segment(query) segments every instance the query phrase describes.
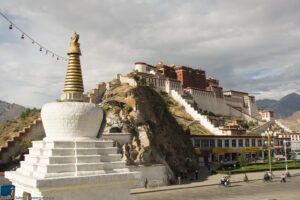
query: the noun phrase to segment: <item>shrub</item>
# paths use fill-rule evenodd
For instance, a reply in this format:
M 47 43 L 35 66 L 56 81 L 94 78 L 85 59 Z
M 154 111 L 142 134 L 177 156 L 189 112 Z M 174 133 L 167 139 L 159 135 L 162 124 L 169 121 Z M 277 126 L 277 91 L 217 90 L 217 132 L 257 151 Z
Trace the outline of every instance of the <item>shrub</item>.
M 243 153 L 239 155 L 238 160 L 240 166 L 242 167 L 247 165 L 248 164 L 246 160 L 245 153 L 244 155 Z
M 108 111 L 109 110 L 109 106 L 107 105 L 103 105 L 102 108 L 104 111 Z
M 123 109 L 125 112 L 129 113 L 134 109 L 132 107 L 127 104 L 124 104 Z

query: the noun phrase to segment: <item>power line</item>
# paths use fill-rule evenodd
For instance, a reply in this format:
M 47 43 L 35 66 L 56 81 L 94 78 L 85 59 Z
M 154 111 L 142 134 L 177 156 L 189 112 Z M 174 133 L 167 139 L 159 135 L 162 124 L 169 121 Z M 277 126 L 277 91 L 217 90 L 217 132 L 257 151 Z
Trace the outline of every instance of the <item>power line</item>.
M 1 12 L 0 11 L 0 15 L 6 20 L 10 23 L 9 28 L 9 29 L 13 29 L 13 27 L 18 30 L 21 34 L 21 39 L 25 39 L 25 37 L 30 39 L 33 45 L 35 44 L 39 46 L 40 53 L 41 52 L 44 50 L 47 55 L 51 55 L 58 60 L 66 61 L 69 60 L 65 57 L 61 56 L 50 50 L 43 45 L 38 42 L 32 38 L 32 37 L 27 34 L 20 28 L 15 24 L 7 17 Z

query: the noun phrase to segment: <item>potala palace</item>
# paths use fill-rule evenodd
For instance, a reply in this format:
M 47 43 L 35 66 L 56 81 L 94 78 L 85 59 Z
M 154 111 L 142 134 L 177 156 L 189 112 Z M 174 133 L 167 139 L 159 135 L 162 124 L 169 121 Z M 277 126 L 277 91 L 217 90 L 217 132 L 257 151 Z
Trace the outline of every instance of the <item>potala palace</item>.
M 261 125 L 258 128 L 265 130 L 274 122 L 272 111 L 258 110 L 256 104 L 254 96 L 251 96 L 246 92 L 231 90 L 223 90 L 219 83 L 219 80 L 212 78 L 206 78 L 206 73 L 202 70 L 184 66 L 167 65 L 161 62 L 154 66 L 143 62 L 135 62 L 135 71 L 136 75 L 142 77 L 144 80 L 152 85 L 165 91 L 186 108 L 186 109 L 194 118 L 199 120 L 203 126 L 212 132 L 217 135 L 240 135 L 242 133 L 235 128 L 226 128 L 223 121 L 217 118 L 209 117 L 206 115 L 201 114 L 201 112 L 210 112 L 216 115 L 229 116 L 235 117 L 242 120 L 251 121 Z M 134 86 L 138 83 L 132 78 L 118 75 L 118 79 L 123 83 L 127 83 Z

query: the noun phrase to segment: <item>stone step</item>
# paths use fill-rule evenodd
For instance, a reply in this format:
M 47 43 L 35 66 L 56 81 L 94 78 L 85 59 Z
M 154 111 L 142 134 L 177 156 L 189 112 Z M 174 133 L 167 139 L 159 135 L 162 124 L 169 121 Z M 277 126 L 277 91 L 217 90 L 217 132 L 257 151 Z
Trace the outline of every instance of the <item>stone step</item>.
M 120 161 L 121 159 L 121 155 L 119 154 L 96 155 L 80 155 L 76 157 L 74 155 L 70 156 L 44 156 L 32 155 L 28 154 L 30 155 L 25 155 L 25 161 L 27 161 L 31 163 L 36 163 L 53 164 L 76 163 L 74 162 L 80 163 L 90 163 L 103 162 L 107 162 Z
M 29 148 L 29 154 L 33 155 L 42 156 L 58 156 L 77 155 L 96 155 L 105 154 L 103 155 L 112 154 L 116 154 L 117 152 L 117 148 L 115 147 L 105 147 L 103 148 L 75 148 L 77 149 L 71 148 L 54 148 L 56 149 L 48 148 Z
M 33 141 L 33 148 L 75 148 L 76 145 L 76 148 L 97 148 L 113 147 L 113 141 L 111 140 L 100 140 L 98 141 L 78 141 L 74 142 L 70 141 L 46 141 Z
M 65 177 L 84 176 L 90 176 L 104 174 L 124 173 L 128 173 L 129 172 L 128 168 L 124 167 L 126 168 L 115 169 L 105 170 L 87 171 L 68 172 L 54 173 L 47 173 L 47 174 L 40 172 L 36 171 L 34 172 L 22 169 L 22 168 L 17 169 L 18 172 L 27 176 L 39 178 L 50 178 L 61 177 Z
M 73 164 L 75 163 L 69 164 L 70 163 L 64 164 L 44 164 L 38 163 L 40 164 L 35 164 L 23 161 L 22 160 L 21 165 L 22 170 L 34 172 L 47 173 L 62 173 L 66 172 L 85 171 L 90 171 L 109 170 L 125 168 L 125 161 L 108 162 L 96 163 L 81 163 Z

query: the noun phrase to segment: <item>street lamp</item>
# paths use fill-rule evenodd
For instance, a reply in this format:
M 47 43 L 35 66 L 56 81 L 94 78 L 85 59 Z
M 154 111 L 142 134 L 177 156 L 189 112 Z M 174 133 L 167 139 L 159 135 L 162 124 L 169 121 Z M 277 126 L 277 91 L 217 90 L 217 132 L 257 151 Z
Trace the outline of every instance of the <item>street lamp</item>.
M 269 168 L 269 172 L 272 172 L 272 168 L 271 163 L 272 162 L 271 157 L 271 145 L 272 147 L 274 143 L 273 141 L 276 136 L 276 133 L 275 133 L 271 131 L 267 130 L 266 132 L 261 134 L 262 136 L 268 138 L 266 139 L 268 140 L 263 142 L 267 145 L 268 151 L 268 158 Z
M 286 170 L 286 175 L 288 175 L 288 170 L 287 157 L 287 153 L 286 148 L 288 141 L 285 140 L 283 141 L 284 143 L 285 156 Z

